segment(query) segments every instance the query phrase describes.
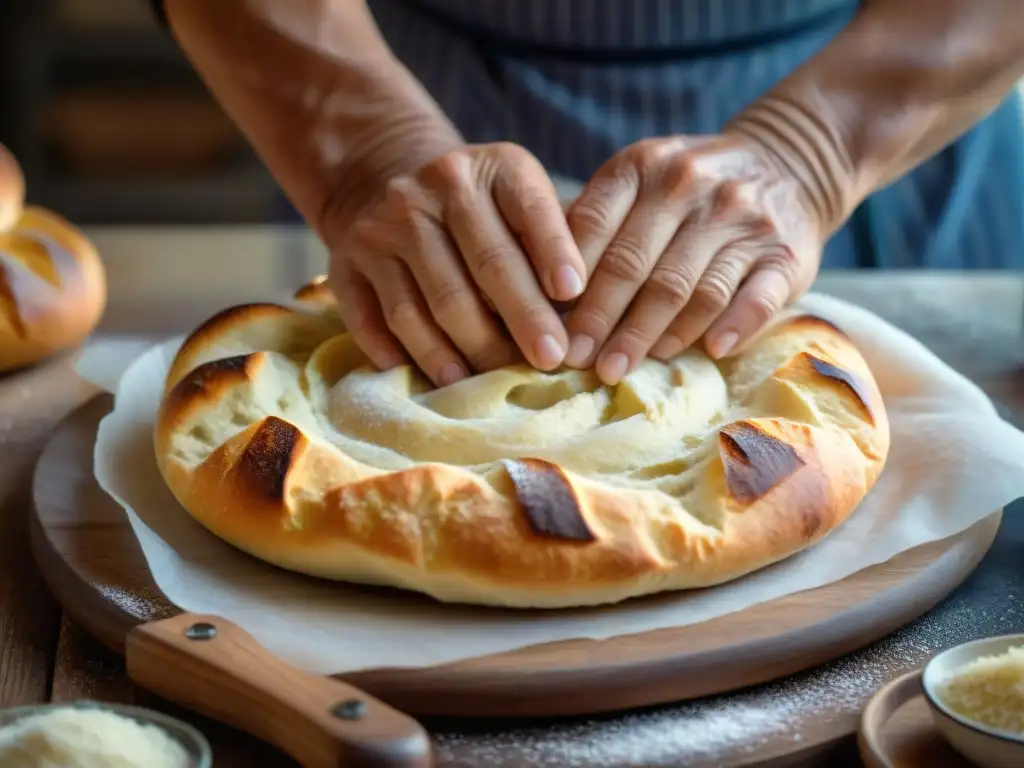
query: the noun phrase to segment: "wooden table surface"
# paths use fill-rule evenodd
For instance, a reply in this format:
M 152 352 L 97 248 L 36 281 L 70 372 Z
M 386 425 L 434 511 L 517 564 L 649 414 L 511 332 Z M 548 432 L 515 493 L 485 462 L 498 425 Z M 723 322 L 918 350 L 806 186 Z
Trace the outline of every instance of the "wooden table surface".
M 27 543 L 31 472 L 51 429 L 64 415 L 96 393 L 72 373 L 73 354 L 0 379 L 0 708 L 84 698 L 142 703 L 180 715 L 184 714 L 132 687 L 121 662 L 65 618 L 39 578 Z M 186 331 L 198 321 L 229 303 L 279 297 L 325 268 L 321 246 L 299 229 L 185 228 L 94 229 L 90 232 L 107 264 L 110 302 L 97 337 L 164 335 Z M 983 387 L 1013 421 L 1024 426 L 1024 274 L 904 273 L 829 273 L 821 277 L 815 289 L 861 303 L 916 336 Z M 217 768 L 292 765 L 283 756 L 230 729 L 188 714 L 213 742 Z M 493 764 L 528 765 L 530 760 L 510 749 L 492 751 Z M 860 764 L 848 749 L 829 758 L 829 768 Z M 612 720 L 608 727 L 624 728 Z

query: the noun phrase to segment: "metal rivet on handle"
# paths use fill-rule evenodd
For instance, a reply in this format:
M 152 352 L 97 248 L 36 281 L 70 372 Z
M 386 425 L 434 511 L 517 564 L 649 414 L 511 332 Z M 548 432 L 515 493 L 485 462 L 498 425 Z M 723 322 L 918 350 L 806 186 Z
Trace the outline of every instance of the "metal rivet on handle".
M 331 714 L 339 719 L 350 720 L 358 720 L 365 716 L 367 707 L 364 701 L 357 699 L 351 699 L 340 702 L 331 709 Z
M 208 623 L 196 623 L 188 627 L 185 631 L 186 638 L 193 640 L 209 640 L 214 638 L 217 633 L 217 627 Z

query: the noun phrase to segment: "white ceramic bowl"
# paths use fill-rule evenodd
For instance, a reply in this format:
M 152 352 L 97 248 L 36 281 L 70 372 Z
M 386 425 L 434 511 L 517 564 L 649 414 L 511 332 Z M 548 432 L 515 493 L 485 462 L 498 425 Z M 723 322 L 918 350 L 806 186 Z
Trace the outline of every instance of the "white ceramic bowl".
M 939 683 L 950 674 L 978 657 L 1002 654 L 1011 647 L 1024 645 L 1024 633 L 994 637 L 973 641 L 952 647 L 934 656 L 925 666 L 922 677 L 922 686 L 939 732 L 959 753 L 981 768 L 1024 768 L 1024 734 L 998 730 L 967 719 L 949 709 L 937 693 Z

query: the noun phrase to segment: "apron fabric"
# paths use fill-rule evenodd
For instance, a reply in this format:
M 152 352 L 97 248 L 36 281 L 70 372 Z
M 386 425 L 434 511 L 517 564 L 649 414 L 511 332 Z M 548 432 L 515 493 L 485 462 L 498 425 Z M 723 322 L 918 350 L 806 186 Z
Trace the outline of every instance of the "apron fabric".
M 584 181 L 610 156 L 635 141 L 656 135 L 718 133 L 727 121 L 830 42 L 849 23 L 859 6 L 853 0 L 368 0 L 377 25 L 393 52 L 420 80 L 469 142 L 512 141 L 529 148 L 551 173 Z M 824 268 L 1024 268 L 1024 119 L 1020 97 L 1016 91 L 995 112 L 938 155 L 865 201 L 825 247 Z

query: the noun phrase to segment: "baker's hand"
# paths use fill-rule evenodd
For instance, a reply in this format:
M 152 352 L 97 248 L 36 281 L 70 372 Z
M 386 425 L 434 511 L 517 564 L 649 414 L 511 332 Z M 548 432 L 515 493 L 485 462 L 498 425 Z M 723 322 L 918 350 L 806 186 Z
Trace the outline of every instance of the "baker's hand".
M 755 141 L 740 135 L 646 139 L 623 150 L 599 169 L 567 213 L 570 226 L 591 276 L 586 290 L 567 321 L 571 341 L 566 363 L 580 367 L 593 365 L 604 382 L 614 384 L 647 355 L 662 359 L 674 356 L 703 337 L 706 349 L 715 359 L 727 355 L 755 333 L 784 305 L 805 293 L 818 271 L 823 241 L 822 227 L 799 182 Z
M 568 343 L 566 330 L 551 300 L 568 301 L 582 293 L 585 267 L 550 179 L 540 163 L 528 151 L 511 143 L 468 146 L 440 157 L 413 174 L 390 179 L 378 202 L 369 205 L 332 249 L 330 281 L 341 306 L 343 318 L 361 348 L 382 370 L 407 361 L 405 352 L 436 385 L 447 385 L 474 372 L 493 369 L 523 358 L 539 370 L 550 370 L 562 364 Z

